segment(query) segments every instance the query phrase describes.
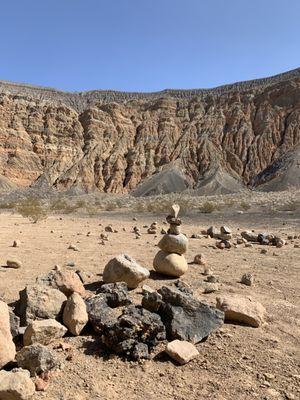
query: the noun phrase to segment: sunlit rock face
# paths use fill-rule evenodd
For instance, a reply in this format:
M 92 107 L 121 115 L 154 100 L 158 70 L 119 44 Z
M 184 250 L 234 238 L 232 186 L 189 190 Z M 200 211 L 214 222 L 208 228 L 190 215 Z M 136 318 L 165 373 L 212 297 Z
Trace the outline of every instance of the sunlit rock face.
M 158 172 L 167 183 L 161 185 L 171 191 L 200 188 L 202 181 L 211 177 L 210 187 L 217 191 L 222 182 L 232 182 L 233 187 L 254 184 L 259 185 L 280 175 L 279 161 L 288 153 L 292 158 L 298 156 L 297 147 L 300 143 L 300 69 L 271 78 L 229 85 L 211 90 L 170 91 L 147 94 L 98 91 L 74 94 L 23 85 L 0 82 L 0 181 L 8 187 L 16 185 L 22 187 L 40 183 L 62 190 L 77 187 L 86 190 L 96 190 L 115 193 L 128 193 Z M 159 188 L 160 178 L 154 185 Z M 175 181 L 174 185 L 167 184 L 171 180 Z

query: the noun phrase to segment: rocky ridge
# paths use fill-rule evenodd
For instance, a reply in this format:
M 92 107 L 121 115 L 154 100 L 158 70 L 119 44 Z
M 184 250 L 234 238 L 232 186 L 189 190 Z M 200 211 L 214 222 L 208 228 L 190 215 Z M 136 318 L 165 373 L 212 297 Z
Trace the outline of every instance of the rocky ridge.
M 222 86 L 214 89 L 171 90 L 155 93 L 126 93 L 110 91 L 95 91 L 80 93 L 68 93 L 46 88 L 0 82 L 0 185 L 5 190 L 33 185 L 40 187 L 51 187 L 60 190 L 76 188 L 116 193 L 128 193 L 137 188 L 138 194 L 155 194 L 165 191 L 181 191 L 188 188 L 204 194 L 221 193 L 240 190 L 247 186 L 257 186 L 279 175 L 282 169 L 287 175 L 291 164 L 298 174 L 299 164 L 298 160 L 300 140 L 300 68 L 292 71 L 269 78 Z M 160 178 L 153 186 L 153 174 L 162 173 L 163 179 L 173 184 L 160 183 Z M 281 190 L 281 180 L 277 178 L 277 183 L 271 190 Z M 299 179 L 291 179 L 291 185 L 299 185 Z M 285 162 L 286 154 L 290 154 L 289 163 Z M 139 191 L 140 183 L 144 187 Z

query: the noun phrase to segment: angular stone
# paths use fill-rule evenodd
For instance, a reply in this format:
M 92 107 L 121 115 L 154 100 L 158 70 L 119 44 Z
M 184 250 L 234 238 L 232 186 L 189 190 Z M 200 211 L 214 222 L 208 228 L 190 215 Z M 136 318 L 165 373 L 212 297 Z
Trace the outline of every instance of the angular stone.
M 20 292 L 20 297 L 18 315 L 20 315 L 21 321 L 21 325 L 27 325 L 31 322 L 35 320 L 48 319 L 60 319 L 63 309 L 65 302 L 67 299 L 63 293 L 57 289 L 38 283 L 32 286 L 28 286 Z
M 232 233 L 231 229 L 227 226 L 221 226 L 220 229 L 221 234 L 230 234 Z
M 114 258 L 109 261 L 104 268 L 103 277 L 104 282 L 108 283 L 121 282 L 125 282 L 131 290 L 135 288 L 139 285 L 139 283 L 146 279 L 150 276 L 150 272 L 145 268 L 141 266 L 133 259 L 129 256 L 125 254 L 122 254 Z
M 166 234 L 168 235 L 164 235 L 158 244 L 158 247 L 163 251 L 167 253 L 173 253 L 182 254 L 186 253 L 186 252 L 188 248 L 188 240 L 186 236 L 182 234 L 173 235 L 171 234 Z
M 245 297 L 238 295 L 233 295 L 229 296 L 222 297 L 217 298 L 217 308 L 221 310 L 225 313 L 225 320 L 234 322 L 241 323 L 254 327 L 258 327 L 263 323 L 266 311 L 262 304 L 254 300 L 250 297 Z
M 241 278 L 241 283 L 245 285 L 250 286 L 253 284 L 254 280 L 254 278 L 252 274 L 248 272 L 248 273 L 243 274 Z
M 212 238 L 218 238 L 221 233 L 219 229 L 213 226 L 211 226 L 207 231 L 207 235 L 208 235 Z
M 88 316 L 86 304 L 78 293 L 73 293 L 68 299 L 65 306 L 63 314 L 63 322 L 67 327 L 72 334 L 76 336 L 80 334 L 86 325 L 88 321 Z
M 159 273 L 166 275 L 175 277 L 179 277 L 183 275 L 188 269 L 188 265 L 183 255 L 180 255 L 176 253 L 172 253 L 170 254 L 165 252 L 161 250 L 156 255 L 153 261 L 153 266 L 155 270 Z
M 199 355 L 199 353 L 195 346 L 191 343 L 190 343 L 186 341 L 177 340 L 177 339 L 173 341 L 168 343 L 166 347 L 165 352 L 174 360 L 180 364 L 183 365 L 187 363 Z
M 35 386 L 30 377 L 29 371 L 20 368 L 16 368 L 10 371 L 0 370 L 0 400 L 29 400 L 33 395 L 35 391 Z
M 129 295 L 128 291 L 128 287 L 126 283 L 124 282 L 115 282 L 117 283 L 113 283 L 103 284 L 97 292 L 97 294 L 100 293 L 105 293 L 106 295 L 106 300 L 109 307 L 115 308 L 115 307 L 128 305 L 132 303 L 132 301 Z
M 171 207 L 171 213 L 170 215 L 175 218 L 177 218 L 180 210 L 180 206 L 177 204 L 173 204 Z
M 10 328 L 10 323 L 9 308 L 6 303 L 0 300 L 0 369 L 8 363 L 15 360 L 16 350 Z
M 224 323 L 224 313 L 216 308 L 204 303 L 190 295 L 188 295 L 172 287 L 164 286 L 157 291 L 161 294 L 164 304 L 159 308 L 158 312 L 162 319 L 166 327 L 167 332 L 169 339 L 175 339 L 186 340 L 195 344 L 199 342 L 206 337 L 213 331 L 219 328 Z
M 52 271 L 50 281 L 51 286 L 58 289 L 68 297 L 72 295 L 75 292 L 79 294 L 83 297 L 86 295 L 85 289 L 79 277 L 75 271 L 68 270 L 60 271 Z
M 54 352 L 41 344 L 37 343 L 23 348 L 17 353 L 16 359 L 19 367 L 29 370 L 31 376 L 35 376 L 47 371 L 58 369 L 61 367 L 61 364 Z
M 23 342 L 24 346 L 28 346 L 35 343 L 39 343 L 45 345 L 49 344 L 54 340 L 62 337 L 67 333 L 67 328 L 58 322 L 54 319 L 44 319 L 46 320 L 35 321 L 31 322 L 27 327 L 24 334 L 23 338 Z
M 251 231 L 245 231 L 241 232 L 242 239 L 243 238 L 248 241 L 253 242 L 258 242 L 258 234 L 255 233 Z

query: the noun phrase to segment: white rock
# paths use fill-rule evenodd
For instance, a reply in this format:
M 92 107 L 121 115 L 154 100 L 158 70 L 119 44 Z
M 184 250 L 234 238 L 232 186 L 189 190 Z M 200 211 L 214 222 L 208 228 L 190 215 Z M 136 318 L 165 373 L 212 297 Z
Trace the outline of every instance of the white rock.
M 174 340 L 173 341 L 167 344 L 165 351 L 169 356 L 177 362 L 182 365 L 187 363 L 199 355 L 199 353 L 196 347 L 191 343 L 186 341 Z
M 140 265 L 133 259 L 129 256 L 125 254 L 122 254 L 114 258 L 109 261 L 104 268 L 103 277 L 104 282 L 108 283 L 123 282 L 127 282 L 128 288 L 133 289 L 137 287 L 139 283 L 146 279 L 150 276 L 150 271 Z

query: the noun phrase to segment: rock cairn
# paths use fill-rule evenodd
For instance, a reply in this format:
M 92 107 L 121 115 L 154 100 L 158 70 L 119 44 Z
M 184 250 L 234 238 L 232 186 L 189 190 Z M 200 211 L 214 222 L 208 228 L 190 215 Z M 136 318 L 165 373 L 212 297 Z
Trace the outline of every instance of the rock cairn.
M 154 269 L 159 273 L 170 276 L 179 277 L 183 275 L 188 270 L 188 264 L 183 254 L 188 250 L 188 240 L 186 236 L 181 233 L 181 221 L 178 217 L 180 209 L 179 205 L 174 204 L 171 209 L 171 214 L 166 217 L 166 219 L 170 226 L 167 233 L 163 237 L 158 244 L 160 251 L 156 255 L 153 262 Z

